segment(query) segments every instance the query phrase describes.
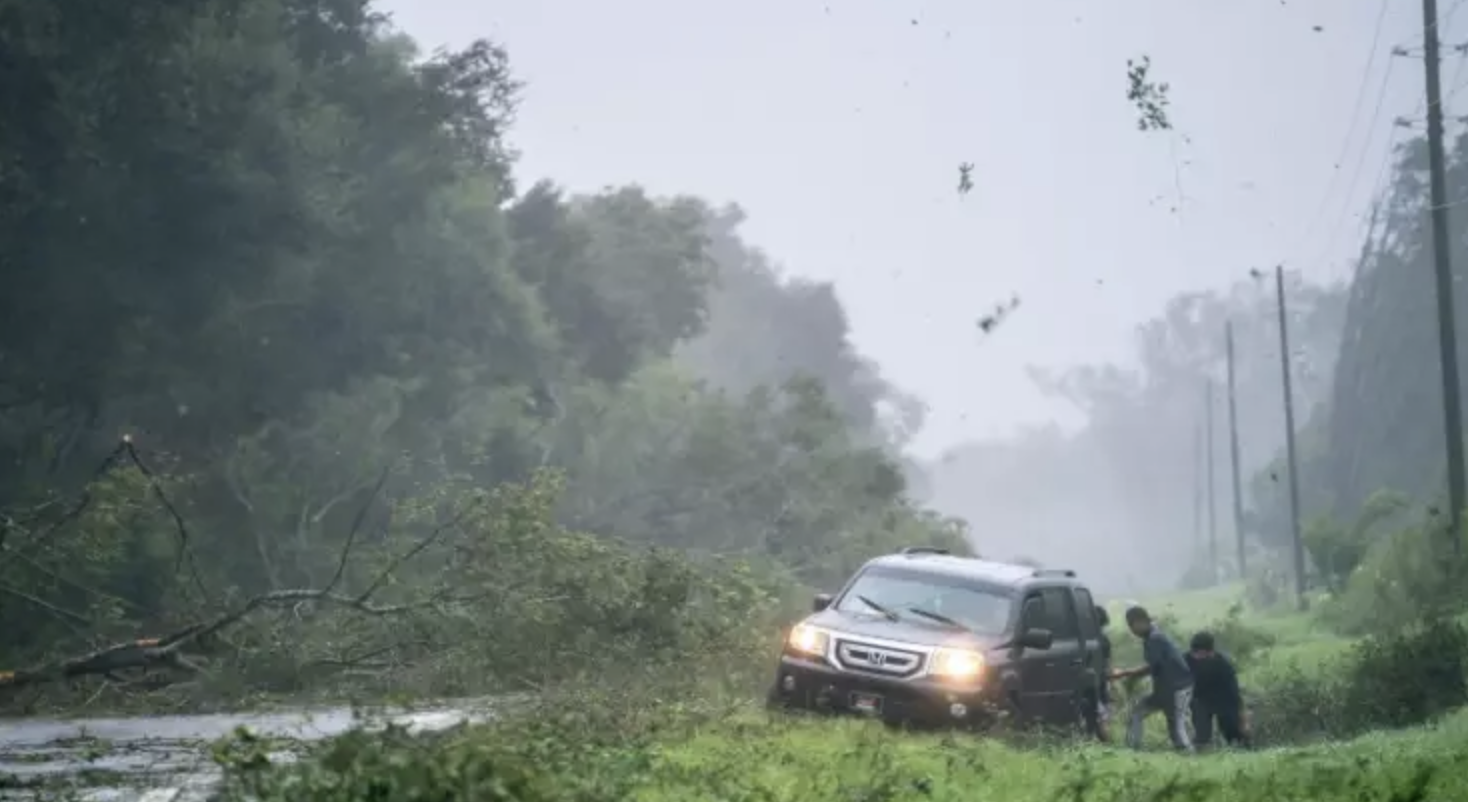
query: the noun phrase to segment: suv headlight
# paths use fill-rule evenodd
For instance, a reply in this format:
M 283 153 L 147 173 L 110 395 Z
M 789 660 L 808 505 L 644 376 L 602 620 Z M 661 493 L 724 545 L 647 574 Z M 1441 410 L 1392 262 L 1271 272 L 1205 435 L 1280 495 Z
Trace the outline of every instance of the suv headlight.
M 976 651 L 965 649 L 940 648 L 932 654 L 930 673 L 935 676 L 947 679 L 962 680 L 977 680 L 984 669 L 985 662 L 982 654 Z
M 828 647 L 830 636 L 828 632 L 822 629 L 805 624 L 797 624 L 790 632 L 785 644 L 792 651 L 811 656 L 824 656 Z

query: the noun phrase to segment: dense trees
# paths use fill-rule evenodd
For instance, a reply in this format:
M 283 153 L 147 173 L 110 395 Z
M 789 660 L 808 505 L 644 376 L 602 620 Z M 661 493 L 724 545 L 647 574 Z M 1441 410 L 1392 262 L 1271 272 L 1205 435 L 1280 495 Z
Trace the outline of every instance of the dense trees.
M 269 626 L 191 646 L 225 666 L 270 664 L 277 680 L 304 666 L 393 661 L 401 675 L 468 648 L 495 680 L 545 668 L 520 661 L 556 632 L 558 655 L 585 639 L 657 631 L 721 600 L 748 612 L 783 578 L 828 584 L 870 551 L 935 540 L 961 547 L 964 533 L 905 501 L 903 471 L 886 450 L 921 414 L 850 346 L 843 310 L 829 287 L 787 280 L 738 236 L 741 213 L 692 198 L 658 199 L 633 186 L 572 198 L 548 182 L 517 188 L 508 132 L 519 90 L 505 52 L 487 42 L 425 58 L 362 0 L 215 0 L 183 6 L 150 0 L 139 5 L 33 3 L 5 8 L 0 42 L 0 274 L 0 626 L 6 665 L 186 627 L 286 588 L 328 592 L 301 603 L 257 607 L 322 638 L 287 638 Z M 386 625 L 334 597 L 402 606 L 413 626 Z M 739 575 L 728 558 L 756 561 L 763 573 Z M 463 691 L 436 669 L 434 689 Z

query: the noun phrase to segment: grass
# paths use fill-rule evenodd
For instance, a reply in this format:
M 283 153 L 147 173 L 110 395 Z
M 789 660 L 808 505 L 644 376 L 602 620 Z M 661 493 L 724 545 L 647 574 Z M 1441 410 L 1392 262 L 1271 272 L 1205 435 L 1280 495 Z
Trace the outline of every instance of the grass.
M 1468 710 L 1452 714 L 1432 725 L 1327 743 L 1180 757 L 1165 750 L 1159 720 L 1149 734 L 1157 748 L 1140 753 L 1072 741 L 1022 744 L 972 736 L 899 734 L 872 722 L 772 717 L 744 706 L 700 718 L 670 713 L 665 724 L 648 726 L 648 706 L 612 697 L 590 702 L 603 725 L 562 725 L 549 720 L 525 727 L 506 725 L 473 728 L 437 741 L 371 736 L 342 739 L 317 760 L 260 775 L 262 784 L 237 786 L 231 798 L 314 800 L 518 800 L 522 802 L 696 802 L 888 802 L 898 800 L 972 800 L 1106 802 L 1185 799 L 1194 802 L 1450 800 L 1468 800 Z M 1307 614 L 1255 615 L 1234 619 L 1230 632 L 1268 645 L 1253 650 L 1243 669 L 1246 685 L 1267 686 L 1275 676 L 1327 676 L 1355 641 L 1331 635 Z M 1221 630 L 1241 591 L 1225 588 L 1149 601 L 1149 608 L 1166 618 L 1179 640 L 1204 626 Z M 1136 640 L 1113 625 L 1120 663 L 1135 658 Z M 621 726 L 623 705 L 640 721 L 621 735 L 599 730 Z
M 878 802 L 1001 799 L 1006 802 L 1188 800 L 1196 802 L 1373 801 L 1429 802 L 1468 799 L 1468 715 L 1458 714 L 1433 727 L 1393 734 L 1378 733 L 1345 743 L 1298 748 L 1179 757 L 1163 752 L 1137 753 L 1096 746 L 1063 745 L 1016 747 L 983 737 L 898 734 L 869 722 L 770 719 L 760 714 L 744 713 L 678 736 L 641 744 L 580 746 L 512 737 L 489 728 L 464 733 L 452 743 L 395 743 L 384 748 L 366 740 L 252 788 L 237 786 L 224 799 L 297 800 L 498 800 L 528 802 Z
M 1141 754 L 1101 747 L 1015 748 L 988 739 L 890 734 L 879 726 L 858 722 L 805 722 L 722 726 L 685 742 L 659 749 L 645 780 L 628 799 L 664 802 L 704 799 L 803 801 L 928 799 L 943 800 L 1003 799 L 1007 802 L 1078 799 L 1088 802 L 1155 799 L 1230 800 L 1387 800 L 1426 773 L 1423 799 L 1468 800 L 1468 715 L 1459 715 L 1436 727 L 1398 734 L 1376 734 L 1344 744 L 1244 753 L 1223 753 L 1184 758 L 1162 752 Z

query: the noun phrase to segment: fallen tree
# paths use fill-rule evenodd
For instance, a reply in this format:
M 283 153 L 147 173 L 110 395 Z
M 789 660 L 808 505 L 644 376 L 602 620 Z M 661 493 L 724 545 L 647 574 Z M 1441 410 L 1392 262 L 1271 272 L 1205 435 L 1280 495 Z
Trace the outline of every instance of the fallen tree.
M 57 658 L 24 670 L 0 671 L 0 691 L 95 676 L 117 685 L 153 689 L 171 684 L 171 677 L 146 675 L 149 670 L 167 669 L 176 676 L 198 674 L 205 670 L 198 652 L 207 652 L 223 633 L 258 612 L 271 609 L 292 609 L 299 615 L 303 605 L 334 608 L 371 617 L 393 616 L 453 604 L 467 604 L 486 598 L 490 593 L 456 594 L 444 587 L 404 603 L 382 604 L 373 600 L 402 566 L 442 539 L 443 535 L 463 522 L 468 514 L 483 503 L 485 497 L 477 495 L 447 519 L 390 560 L 359 593 L 347 593 L 340 591 L 370 507 L 378 500 L 391 472 L 385 468 L 355 515 L 336 562 L 336 569 L 327 585 L 319 588 L 278 589 L 256 594 L 221 611 L 160 636 L 120 642 L 79 654 Z M 140 458 L 130 438 L 126 436 L 97 472 L 102 475 L 124 458 L 145 476 L 155 497 L 173 520 L 178 536 L 178 567 L 185 567 L 205 607 L 215 606 L 196 568 L 187 525 L 155 477 Z M 85 618 L 15 588 L 0 586 L 0 590 L 50 613 L 87 622 Z M 78 517 L 91 499 L 85 492 L 75 505 L 41 533 L 43 540 L 54 536 L 60 528 Z M 18 559 L 30 559 L 24 552 L 0 539 L 0 550 Z M 317 664 L 336 663 L 343 667 L 359 663 L 359 659 L 317 660 Z M 12 516 L 5 516 L 5 533 L 22 529 Z M 146 674 L 140 679 L 123 678 L 119 672 L 141 670 Z M 77 586 L 86 593 L 107 596 L 103 591 Z
M 296 577 L 321 576 L 320 584 L 272 588 L 257 571 L 254 588 L 229 581 L 228 542 L 205 531 L 198 582 L 189 556 L 172 552 L 194 548 L 182 515 L 156 513 L 155 501 L 170 505 L 164 483 L 140 470 L 130 471 L 126 498 L 147 502 L 155 518 L 117 522 L 111 510 L 70 517 L 67 527 L 40 526 L 32 515 L 22 535 L 0 546 L 0 553 L 31 559 L 0 565 L 0 597 L 15 598 L 53 625 L 29 654 L 31 667 L 0 673 L 0 701 L 28 709 L 84 706 L 111 688 L 123 692 L 123 706 L 215 707 L 269 695 L 370 699 L 407 695 L 440 698 L 542 688 L 589 676 L 606 678 L 697 655 L 762 655 L 776 629 L 780 601 L 790 590 L 783 574 L 757 570 L 735 557 L 695 556 L 569 530 L 555 522 L 563 485 L 559 471 L 538 471 L 525 481 L 482 489 L 464 481 L 413 482 L 411 471 L 384 471 L 359 496 L 349 523 L 347 506 L 331 529 L 313 530 L 311 566 L 281 563 Z M 168 547 L 151 562 L 163 574 L 176 569 L 155 606 L 134 582 L 161 580 L 129 564 L 120 572 L 110 562 L 88 574 L 89 536 L 112 524 L 104 540 L 151 537 Z M 389 475 L 407 476 L 386 494 Z M 248 560 L 252 544 L 244 538 L 239 555 Z M 171 521 L 176 531 L 164 540 L 160 528 Z M 29 688 L 34 696 L 21 703 L 18 691 Z

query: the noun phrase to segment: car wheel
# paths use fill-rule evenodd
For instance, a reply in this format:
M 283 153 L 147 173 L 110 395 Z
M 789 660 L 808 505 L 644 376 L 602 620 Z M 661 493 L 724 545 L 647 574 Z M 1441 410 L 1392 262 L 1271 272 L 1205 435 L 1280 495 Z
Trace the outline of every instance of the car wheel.
M 787 708 L 776 684 L 772 684 L 769 689 L 766 696 L 765 705 L 766 709 L 773 712 L 782 712 Z

